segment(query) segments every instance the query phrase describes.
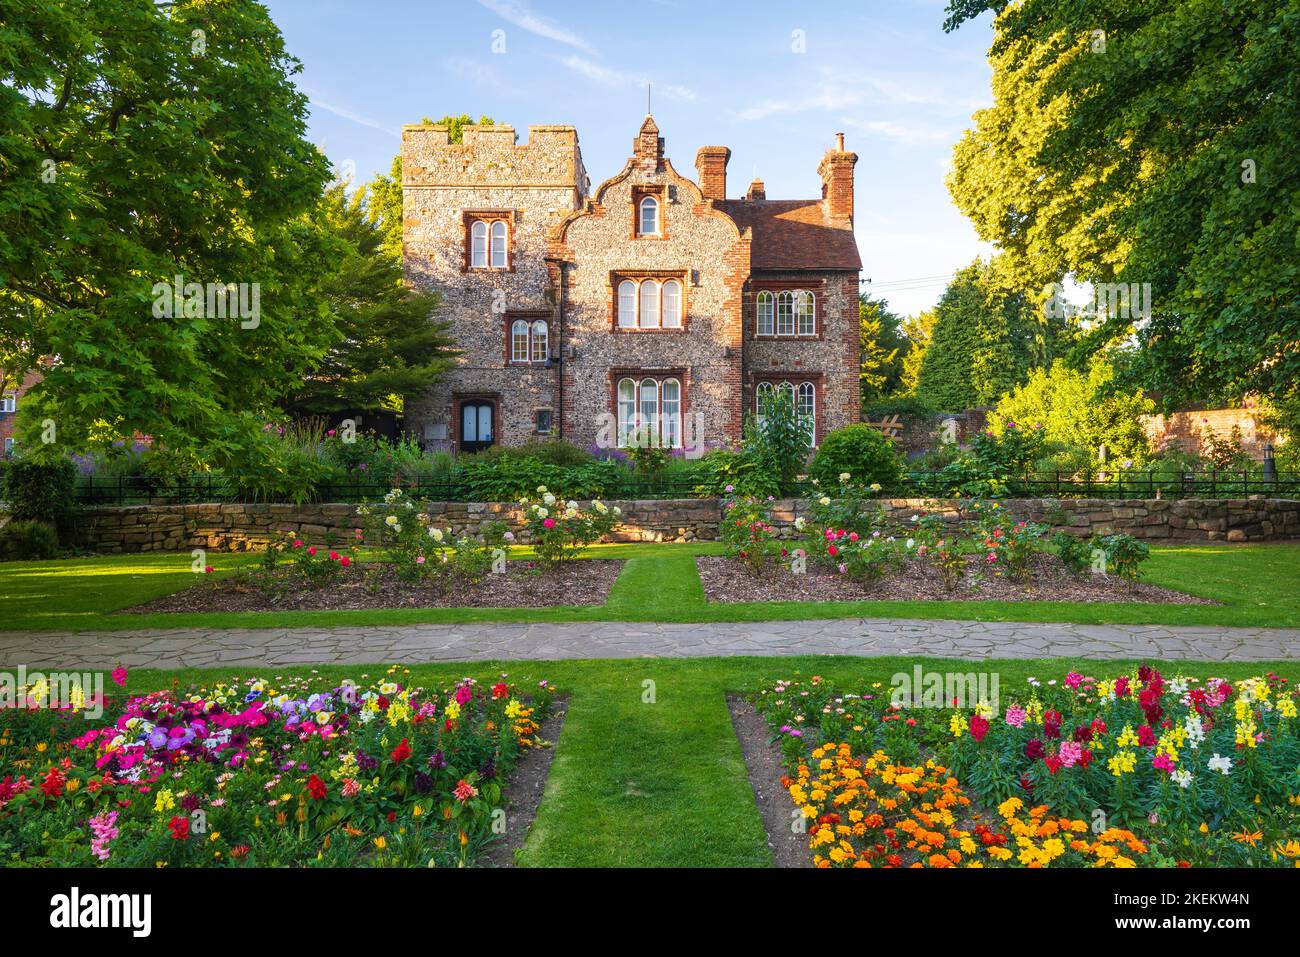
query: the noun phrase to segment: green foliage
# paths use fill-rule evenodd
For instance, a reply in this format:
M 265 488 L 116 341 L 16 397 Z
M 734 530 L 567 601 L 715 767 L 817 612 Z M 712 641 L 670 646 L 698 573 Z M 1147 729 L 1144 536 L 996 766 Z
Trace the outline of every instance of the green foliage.
M 583 510 L 575 500 L 566 501 L 543 485 L 536 488 L 537 500 L 523 499 L 520 504 L 524 509 L 525 527 L 531 536 L 535 557 L 544 568 L 574 560 L 581 551 L 611 532 L 621 513 L 620 508 L 607 506 L 597 498 L 592 501 L 589 508 Z
M 859 298 L 860 359 L 860 388 L 862 400 L 866 402 L 896 393 L 902 384 L 903 362 L 909 344 L 902 330 L 903 318 L 889 309 L 887 300 L 874 298 L 862 293 Z
M 1065 531 L 1058 531 L 1051 537 L 1051 543 L 1057 556 L 1070 572 L 1076 575 L 1081 575 L 1087 572 L 1091 566 L 1093 546 L 1089 540 Z
M 1129 580 L 1136 580 L 1142 575 L 1140 564 L 1150 558 L 1150 549 L 1146 542 L 1125 534 L 1114 534 L 1105 536 L 1094 537 L 1091 544 L 1104 553 L 1107 572 Z
M 1253 391 L 1292 401 L 1300 394 L 1300 332 L 1298 244 L 1300 233 L 1300 88 L 1295 81 L 1295 50 L 1300 44 L 1300 22 L 1293 5 L 1175 0 L 1144 4 L 1029 0 L 1008 6 L 997 19 L 992 51 L 994 105 L 975 114 L 975 125 L 956 149 L 949 190 L 982 239 L 996 244 L 1024 288 L 1038 288 L 1068 275 L 1086 283 L 1150 283 L 1151 317 L 1100 310 L 1101 326 L 1081 344 L 1076 359 L 1105 343 L 1135 337 L 1141 346 L 1131 373 L 1134 380 L 1162 393 L 1168 408 L 1188 400 L 1228 400 Z M 950 6 L 950 27 L 989 5 L 979 0 L 958 0 Z
M 409 496 L 400 489 L 392 489 L 379 502 L 358 506 L 357 515 L 364 524 L 363 539 L 367 544 L 379 548 L 382 560 L 392 566 L 400 578 L 411 583 L 431 586 L 445 592 L 453 587 L 476 584 L 490 572 L 495 556 L 506 558 L 513 536 L 502 521 L 492 521 L 482 524 L 479 537 L 463 536 L 457 539 L 450 528 L 440 528 L 429 519 L 427 501 Z
M 770 499 L 751 495 L 738 495 L 722 501 L 719 534 L 729 556 L 745 563 L 752 575 L 765 576 L 774 572 L 780 559 L 790 554 L 788 548 L 777 538 L 772 516 Z
M 1015 480 L 1022 478 L 1030 471 L 1032 464 L 1043 456 L 1044 442 L 1042 428 L 1023 428 L 1014 423 L 1008 423 L 1000 434 L 987 430 L 973 434 L 970 450 L 957 453 L 955 459 L 936 475 L 925 478 L 920 484 L 921 490 L 946 495 L 980 498 L 1004 497 L 1015 492 Z
M 781 488 L 789 485 L 805 466 L 809 455 L 809 425 L 801 420 L 792 401 L 779 394 L 764 397 L 761 408 L 761 417 L 747 415 L 742 446 L 744 454 L 753 459 L 759 469 L 768 473 Z
M 316 281 L 328 272 L 333 249 L 305 218 L 329 176 L 328 162 L 306 137 L 307 99 L 292 84 L 299 67 L 263 4 L 249 0 L 161 5 L 134 0 L 54 5 L 17 0 L 6 4 L 0 41 L 0 365 L 15 379 L 45 357 L 58 356 L 18 412 L 18 439 L 31 456 L 53 460 L 138 433 L 152 436 L 194 463 L 225 464 L 261 424 L 261 414 L 310 369 L 333 337 L 332 320 Z M 243 299 L 251 308 L 254 283 L 259 291 L 257 320 L 215 316 L 218 287 L 245 283 Z M 177 276 L 205 293 L 178 300 L 168 291 Z M 54 421 L 56 442 L 41 443 L 45 419 Z M 154 317 L 164 307 L 180 307 L 171 318 Z M 202 30 L 203 51 L 195 52 L 196 30 Z
M 342 181 L 327 189 L 314 215 L 319 229 L 337 242 L 338 256 L 321 290 L 336 324 L 333 343 L 302 384 L 281 403 L 285 409 L 297 415 L 359 410 L 401 409 L 402 396 L 428 388 L 450 367 L 456 354 L 447 324 L 433 318 L 439 302 L 435 293 L 416 293 L 404 282 L 402 263 L 383 246 L 383 232 L 365 210 L 365 190 L 355 190 L 350 198 Z
M 8 504 L 11 517 L 16 521 L 36 521 L 62 526 L 69 520 L 75 509 L 76 468 L 69 459 L 42 461 L 23 458 L 17 458 L 10 461 L 5 473 L 4 498 Z
M 1026 296 L 1005 285 L 996 266 L 978 261 L 958 272 L 935 308 L 935 327 L 917 372 L 916 394 L 934 409 L 951 412 L 993 403 L 1025 380 L 1029 370 L 1051 354 L 1055 332 L 1037 319 Z
M 1002 398 L 990 420 L 994 432 L 1003 432 L 1010 421 L 1024 427 L 1042 425 L 1042 435 L 1049 441 L 1090 450 L 1094 467 L 1102 465 L 1098 457 L 1100 445 L 1105 444 L 1108 452 L 1107 463 L 1111 469 L 1128 460 L 1130 469 L 1141 467 L 1150 457 L 1149 443 L 1139 417 L 1154 412 L 1155 404 L 1140 391 L 1133 393 L 1114 387 L 1114 366 L 1103 358 L 1095 358 L 1083 373 L 1058 360 L 1048 369 L 1034 370 L 1024 384 Z
M 825 485 L 840 484 L 842 474 L 847 473 L 853 483 L 864 486 L 877 485 L 890 490 L 899 484 L 902 468 L 900 458 L 891 441 L 883 436 L 880 431 L 864 423 L 855 423 L 836 430 L 825 436 L 810 466 L 809 474 Z
M 0 560 L 22 561 L 52 559 L 60 553 L 58 534 L 54 526 L 46 522 L 27 520 L 12 520 L 0 527 Z

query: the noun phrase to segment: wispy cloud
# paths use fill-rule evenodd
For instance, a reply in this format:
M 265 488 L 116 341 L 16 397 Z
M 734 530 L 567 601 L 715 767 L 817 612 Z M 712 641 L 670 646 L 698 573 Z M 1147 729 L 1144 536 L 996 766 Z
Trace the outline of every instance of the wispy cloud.
M 802 91 L 783 97 L 763 100 L 740 111 L 736 117 L 743 121 L 762 120 L 774 115 L 850 109 L 866 105 L 889 107 L 925 107 L 936 113 L 966 115 L 975 110 L 989 105 L 989 100 L 959 95 L 924 84 L 904 82 L 872 74 L 822 68 L 814 81 L 805 85 Z
M 460 79 L 473 84 L 477 87 L 488 86 L 503 94 L 518 95 L 520 91 L 501 76 L 499 71 L 479 60 L 465 56 L 456 55 L 443 58 L 441 62 L 442 68 Z
M 535 35 L 583 50 L 589 53 L 595 53 L 589 43 L 565 27 L 531 11 L 523 0 L 478 0 L 479 4 L 513 25 Z
M 652 83 L 653 79 L 644 75 L 611 69 L 588 59 L 575 55 L 570 55 L 561 59 L 562 64 L 572 71 L 594 82 L 607 87 L 645 87 L 647 83 Z M 678 100 L 691 101 L 696 99 L 696 93 L 688 87 L 675 84 L 654 84 L 654 91 Z
M 309 99 L 312 106 L 347 120 L 385 133 L 394 137 L 400 137 L 395 125 L 386 124 L 374 119 L 346 108 L 337 106 L 308 91 L 304 91 L 308 93 Z
M 881 136 L 909 144 L 916 144 L 942 142 L 952 142 L 958 134 L 956 130 L 910 121 L 877 120 L 865 121 L 843 118 L 842 124 L 868 133 Z

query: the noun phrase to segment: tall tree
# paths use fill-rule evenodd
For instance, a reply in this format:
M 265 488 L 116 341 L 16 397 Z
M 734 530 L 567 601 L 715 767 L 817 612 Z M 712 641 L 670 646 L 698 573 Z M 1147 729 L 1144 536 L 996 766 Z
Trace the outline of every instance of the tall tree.
M 402 162 L 399 154 L 393 158 L 388 175 L 379 173 L 366 187 L 369 193 L 366 203 L 367 212 L 374 222 L 379 225 L 383 233 L 383 248 L 395 259 L 400 262 L 402 253 Z M 468 113 L 454 116 L 449 114 L 436 121 L 423 116 L 422 125 L 445 125 L 449 127 L 449 142 L 454 143 L 463 142 L 463 127 L 475 124 Z M 477 125 L 490 126 L 495 124 L 492 118 L 482 115 Z
M 306 138 L 306 100 L 290 79 L 300 69 L 261 2 L 182 0 L 162 7 L 148 0 L 85 0 L 76 4 L 7 0 L 0 35 L 0 365 L 15 379 L 46 355 L 57 359 L 23 405 L 19 423 L 21 445 L 34 456 L 59 456 L 136 432 L 152 435 L 180 457 L 219 463 L 250 442 L 263 412 L 322 354 L 333 333 L 329 310 L 313 289 L 314 278 L 326 270 L 330 251 L 305 217 L 329 177 L 328 163 Z M 181 285 L 180 297 L 164 290 Z
M 1150 310 L 1103 310 L 1102 321 L 1077 350 L 1078 357 L 1131 336 L 1142 346 L 1131 370 L 1136 380 L 1160 391 L 1168 405 L 1188 399 L 1231 400 L 1256 389 L 1286 400 L 1300 396 L 1300 154 L 1300 72 L 1295 69 L 1295 50 L 1300 47 L 1300 8 L 1295 0 L 1266 4 L 1236 0 L 1144 0 L 1140 2 L 1029 0 L 1008 4 L 986 0 L 953 0 L 946 27 L 951 29 L 986 10 L 997 12 L 992 50 L 995 106 L 976 114 L 976 125 L 957 149 L 951 187 L 956 204 L 973 219 L 980 234 L 1007 253 L 1025 283 L 1053 282 L 1068 273 L 1094 284 L 1150 284 Z
M 860 345 L 860 388 L 862 401 L 866 403 L 896 393 L 901 385 L 903 356 L 907 344 L 901 330 L 902 317 L 891 311 L 885 298 L 877 299 L 865 293 L 859 295 Z
M 935 308 L 935 323 L 930 344 L 925 351 L 917 376 L 917 396 L 937 410 L 954 412 L 968 407 L 991 404 L 1023 381 L 1035 363 L 1035 328 L 1039 326 L 1027 296 L 998 286 L 994 268 L 978 260 L 956 274 Z
M 385 251 L 383 230 L 367 212 L 362 189 L 347 195 L 347 184 L 339 182 L 327 189 L 316 215 L 321 228 L 337 241 L 340 255 L 322 291 L 334 317 L 338 339 L 307 378 L 284 402 L 285 409 L 296 414 L 328 413 L 349 410 L 400 410 L 402 395 L 426 388 L 453 363 L 454 350 L 446 324 L 432 318 L 439 302 L 436 293 L 416 293 L 403 282 L 401 262 Z
M 938 317 L 934 308 L 907 318 L 902 323 L 902 332 L 906 341 L 900 377 L 900 392 L 905 395 L 916 395 L 919 372 L 926 352 L 930 344 Z

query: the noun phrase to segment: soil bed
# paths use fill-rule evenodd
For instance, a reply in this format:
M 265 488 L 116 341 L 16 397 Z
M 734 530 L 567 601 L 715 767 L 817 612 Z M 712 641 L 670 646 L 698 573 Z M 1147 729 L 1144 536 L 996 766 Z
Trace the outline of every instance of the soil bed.
M 477 584 L 457 583 L 446 589 L 417 585 L 399 579 L 391 565 L 359 564 L 343 572 L 321 587 L 311 588 L 293 581 L 293 570 L 288 568 L 270 573 L 258 572 L 206 580 L 187 589 L 124 610 L 124 613 L 146 613 L 419 608 L 508 607 L 539 607 L 604 604 L 624 562 L 616 560 L 579 560 L 544 570 L 529 567 L 527 562 L 511 562 L 504 573 L 489 574 Z
M 913 561 L 900 571 L 877 581 L 861 581 L 809 563 L 806 574 L 796 576 L 787 566 L 777 566 L 765 577 L 756 577 L 742 561 L 727 557 L 696 557 L 696 563 L 708 602 L 831 601 L 889 600 L 1131 602 L 1170 604 L 1218 604 L 1212 601 L 1148 583 L 1098 575 L 1073 576 L 1055 556 L 1035 555 L 1027 579 L 1020 581 L 988 574 L 980 581 L 975 578 L 980 569 L 980 556 L 968 556 L 964 580 L 948 590 L 938 569 Z
M 515 866 L 517 853 L 524 845 L 540 805 L 566 714 L 569 701 L 567 697 L 558 697 L 553 703 L 551 716 L 543 723 L 537 735 L 547 746 L 526 751 L 511 772 L 503 792 L 504 799 L 506 830 L 502 838 L 485 848 L 477 857 L 474 863 L 475 867 L 506 868 Z
M 771 743 L 771 732 L 767 724 L 750 703 L 738 695 L 728 695 L 728 706 L 756 802 L 764 822 L 768 845 L 774 856 L 776 866 L 782 868 L 811 868 L 814 863 L 807 832 L 793 830 L 795 806 L 780 778 L 786 773 L 782 766 L 779 749 Z

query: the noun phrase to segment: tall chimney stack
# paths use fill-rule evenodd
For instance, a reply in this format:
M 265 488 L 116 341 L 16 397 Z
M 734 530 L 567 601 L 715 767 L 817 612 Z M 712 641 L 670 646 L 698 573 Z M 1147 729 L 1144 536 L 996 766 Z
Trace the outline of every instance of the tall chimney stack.
M 823 184 L 823 200 L 830 218 L 845 221 L 851 225 L 854 212 L 854 167 L 858 159 L 857 154 L 845 150 L 844 133 L 836 133 L 836 147 L 827 151 L 818 168 Z
M 731 152 L 729 148 L 724 146 L 704 146 L 699 149 L 696 159 L 696 167 L 699 178 L 699 185 L 705 200 L 726 200 L 726 172 Z

